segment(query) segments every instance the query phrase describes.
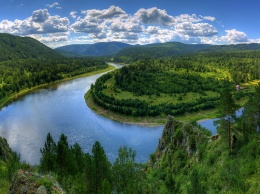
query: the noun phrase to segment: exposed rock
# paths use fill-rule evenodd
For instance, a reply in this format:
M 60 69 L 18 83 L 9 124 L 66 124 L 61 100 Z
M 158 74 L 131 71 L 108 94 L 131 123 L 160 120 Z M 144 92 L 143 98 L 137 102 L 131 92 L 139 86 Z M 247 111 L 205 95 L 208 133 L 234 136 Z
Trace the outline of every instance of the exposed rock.
M 7 142 L 5 138 L 0 137 L 0 159 L 6 162 L 12 157 L 12 153 L 13 153 Z
M 19 169 L 21 170 L 18 170 L 14 177 L 12 181 L 12 184 L 10 188 L 9 194 L 53 194 L 51 193 L 57 194 L 61 194 L 65 193 L 54 178 L 53 177 L 48 175 L 42 176 L 38 174 L 31 172 L 26 171 Z
M 187 156 L 194 156 L 197 162 L 199 159 L 199 152 L 200 152 L 197 147 L 198 143 L 200 142 L 204 142 L 206 143 L 209 137 L 208 137 L 196 126 L 189 122 L 186 123 L 178 121 L 173 117 L 168 115 L 167 120 L 165 126 L 163 130 L 162 137 L 160 138 L 156 153 L 155 154 L 155 158 L 153 158 L 153 163 L 156 167 L 158 163 L 158 162 L 162 157 L 168 153 L 174 152 L 175 150 L 180 149 L 186 152 Z

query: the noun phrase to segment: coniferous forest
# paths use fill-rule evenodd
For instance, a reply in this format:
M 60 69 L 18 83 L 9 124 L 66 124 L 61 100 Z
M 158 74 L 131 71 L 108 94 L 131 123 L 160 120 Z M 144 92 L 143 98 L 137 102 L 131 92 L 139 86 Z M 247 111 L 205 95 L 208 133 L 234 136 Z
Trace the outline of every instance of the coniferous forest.
M 118 156 L 114 162 L 109 161 L 101 144 L 97 141 L 92 147 L 92 153 L 84 153 L 78 143 L 69 146 L 68 139 L 63 133 L 59 138 L 58 142 L 54 142 L 51 134 L 48 134 L 44 146 L 40 151 L 42 155 L 39 166 L 35 167 L 19 162 L 19 156 L 14 154 L 4 178 L 8 179 L 16 169 L 22 168 L 31 171 L 48 174 L 55 176 L 63 188 L 68 193 L 260 193 L 259 181 L 260 149 L 259 143 L 260 141 L 259 131 L 260 127 L 260 85 L 258 85 L 245 106 L 243 113 L 239 118 L 235 116 L 236 105 L 230 91 L 226 89 L 221 95 L 218 110 L 222 116 L 215 122 L 219 122 L 218 131 L 218 135 L 211 136 L 209 132 L 193 122 L 181 122 L 170 116 L 169 115 L 156 151 L 150 155 L 150 160 L 145 164 L 139 164 L 135 162 L 135 157 L 137 153 L 133 150 L 124 146 L 119 148 L 118 152 Z M 45 186 L 49 191 L 54 187 L 52 182 L 49 177 L 44 177 L 36 184 Z
M 53 50 L 31 38 L 23 38 L 6 34 L 0 34 L 0 105 L 6 102 L 11 95 L 19 93 L 21 90 L 30 89 L 39 85 L 52 83 L 56 81 L 72 77 L 108 67 L 108 65 L 102 60 L 91 58 L 68 58 L 61 55 Z
M 150 52 L 156 51 L 156 45 L 146 47 L 144 53 L 139 45 L 137 51 L 141 54 L 134 59 L 130 60 L 133 53 L 132 47 L 124 49 L 116 55 L 100 58 L 71 58 L 65 57 L 31 38 L 23 38 L 1 33 L 0 38 L 0 101 L 1 105 L 23 90 L 28 90 L 40 85 L 49 84 L 108 67 L 104 60 L 126 62 L 131 60 L 132 63 L 114 71 L 103 75 L 91 86 L 90 95 L 94 103 L 103 108 L 123 115 L 161 117 L 167 118 L 163 131 L 156 150 L 146 163 L 137 163 L 135 159 L 138 153 L 130 147 L 123 146 L 119 148 L 117 158 L 113 161 L 109 161 L 101 143 L 96 141 L 92 147 L 91 153 L 85 153 L 83 148 L 77 143 L 70 145 L 67 136 L 62 133 L 58 141 L 54 141 L 51 132 L 47 135 L 44 146 L 39 150 L 41 154 L 40 163 L 36 165 L 30 165 L 20 159 L 20 155 L 11 150 L 6 140 L 0 137 L 0 192 L 21 193 L 80 193 L 106 194 L 110 193 L 127 194 L 133 194 L 204 193 L 260 193 L 259 179 L 260 175 L 260 71 L 259 67 L 260 59 L 260 51 L 254 50 L 240 49 L 234 52 L 231 47 L 213 47 L 198 45 L 177 54 L 169 53 L 165 45 L 160 47 L 158 56 L 148 57 Z M 217 134 L 212 135 L 208 130 L 203 128 L 195 121 L 184 122 L 176 119 L 175 116 L 210 109 L 216 110 L 219 117 L 215 123 L 217 127 Z M 243 106 L 242 116 L 237 117 L 234 111 Z M 178 45 L 186 48 L 187 45 L 177 44 L 166 44 L 166 46 Z M 189 51 L 199 49 L 201 51 L 193 54 Z M 246 45 L 236 47 L 243 48 L 248 46 Z
M 260 51 L 238 51 L 234 52 L 207 53 L 183 56 L 161 59 L 152 59 L 140 60 L 115 72 L 107 74 L 99 78 L 96 83 L 92 86 L 91 95 L 95 103 L 104 108 L 122 114 L 138 116 L 176 115 L 180 115 L 186 112 L 196 112 L 207 109 L 215 108 L 219 103 L 219 99 L 220 95 L 224 89 L 228 88 L 233 91 L 236 100 L 240 100 L 251 95 L 252 91 L 246 86 L 248 82 L 259 80 L 260 73 L 259 66 L 259 62 Z M 243 90 L 236 91 L 235 85 L 244 85 Z

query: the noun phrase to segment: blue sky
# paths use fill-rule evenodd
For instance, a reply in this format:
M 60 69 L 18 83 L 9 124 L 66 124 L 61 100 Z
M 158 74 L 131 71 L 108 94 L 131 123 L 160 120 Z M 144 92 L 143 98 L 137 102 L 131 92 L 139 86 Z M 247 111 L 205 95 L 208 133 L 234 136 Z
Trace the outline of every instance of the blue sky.
M 118 41 L 133 44 L 144 44 L 175 41 L 192 44 L 234 44 L 243 43 L 260 42 L 260 13 L 259 11 L 260 3 L 256 0 L 155 0 L 54 0 L 0 0 L 1 5 L 0 10 L 0 32 L 23 36 L 30 36 L 51 47 L 56 47 L 71 44 L 89 44 L 99 42 Z

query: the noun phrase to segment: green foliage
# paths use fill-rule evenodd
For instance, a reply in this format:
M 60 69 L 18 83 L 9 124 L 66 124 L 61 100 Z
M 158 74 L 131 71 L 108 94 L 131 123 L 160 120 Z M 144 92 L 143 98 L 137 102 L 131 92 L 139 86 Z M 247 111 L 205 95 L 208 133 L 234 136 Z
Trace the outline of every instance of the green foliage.
M 15 36 L 7 34 L 0 33 L 0 107 L 10 100 L 10 96 L 19 93 L 20 91 L 33 88 L 43 84 L 48 84 L 56 81 L 101 69 L 108 67 L 103 60 L 91 58 L 68 58 L 64 57 L 57 52 L 32 38 Z
M 48 133 L 45 144 L 45 147 L 42 149 L 40 151 L 42 155 L 41 161 L 40 162 L 42 170 L 41 168 L 41 170 L 45 172 L 50 171 L 54 171 L 55 167 L 55 162 L 57 155 L 56 144 L 52 138 L 52 136 Z
M 113 178 L 113 182 L 114 188 L 117 193 L 137 193 L 137 181 L 136 183 L 137 177 L 137 172 L 135 161 L 136 152 L 134 151 L 130 148 L 128 149 L 125 145 L 124 147 L 120 147 L 118 153 L 118 157 L 115 162 L 112 168 Z
M 249 115 L 249 111 L 255 110 L 254 107 L 258 102 L 254 101 L 247 104 L 242 116 L 233 121 L 233 132 L 236 136 L 237 140 L 233 142 L 234 148 L 232 154 L 226 149 L 227 145 L 222 143 L 224 138 L 221 134 L 217 140 L 209 140 L 203 130 L 194 128 L 191 124 L 179 125 L 174 124 L 174 133 L 171 141 L 167 144 L 162 152 L 163 154 L 153 162 L 153 168 L 149 169 L 149 176 L 152 176 L 152 180 L 163 183 L 156 185 L 156 191 L 167 189 L 166 193 L 256 193 L 260 190 L 256 182 L 260 174 L 260 137 L 255 125 L 251 125 L 249 120 L 245 119 Z M 226 110 L 226 114 L 233 114 L 233 102 L 229 92 L 224 92 L 223 97 L 227 100 L 225 106 L 222 110 Z M 190 142 L 190 138 L 196 141 L 196 150 L 192 152 L 188 152 L 189 145 L 184 142 Z M 258 95 L 258 85 L 252 99 Z M 181 138 L 182 144 L 178 144 L 178 137 Z M 160 149 L 158 149 L 156 155 L 160 155 Z M 182 136 L 178 135 L 182 129 Z M 246 134 L 248 140 L 244 140 Z M 249 130 L 250 126 L 254 128 Z M 202 155 L 198 153 L 203 152 Z M 250 121 L 255 122 L 255 120 Z
M 75 76 L 100 69 L 106 68 L 107 64 L 102 61 L 94 59 L 68 59 L 64 58 L 56 60 L 52 59 L 45 59 L 41 60 L 35 59 L 23 59 L 1 62 L 0 65 L 0 104 L 2 105 L 3 101 L 7 98 L 13 94 L 17 93 L 22 90 L 38 86 L 42 84 L 47 84 L 63 79 Z
M 21 37 L 8 34 L 0 33 L 0 61 L 7 61 L 12 60 L 23 59 L 32 58 L 41 60 L 46 59 L 57 59 L 62 58 L 62 55 L 61 55 L 55 51 L 45 45 L 34 39 L 29 37 Z
M 233 145 L 232 138 L 234 134 L 233 130 L 233 124 L 235 120 L 235 112 L 238 107 L 235 103 L 232 97 L 231 91 L 229 90 L 224 90 L 221 94 L 220 99 L 219 112 L 221 117 L 222 117 L 219 121 L 220 125 L 218 128 L 218 132 L 223 138 L 228 140 L 228 145 L 230 152 L 231 153 L 234 146 Z
M 163 58 L 171 56 L 180 56 L 194 53 L 197 55 L 201 53 L 214 53 L 219 54 L 232 52 L 237 51 L 258 50 L 260 49 L 260 45 L 258 44 L 250 44 L 228 45 L 212 45 L 198 44 L 194 45 L 184 44 L 177 42 L 170 42 L 166 43 L 162 43 L 146 45 L 141 45 L 143 46 L 138 45 L 122 49 L 113 57 L 114 61 L 128 63 L 140 60 L 141 59 L 156 58 Z

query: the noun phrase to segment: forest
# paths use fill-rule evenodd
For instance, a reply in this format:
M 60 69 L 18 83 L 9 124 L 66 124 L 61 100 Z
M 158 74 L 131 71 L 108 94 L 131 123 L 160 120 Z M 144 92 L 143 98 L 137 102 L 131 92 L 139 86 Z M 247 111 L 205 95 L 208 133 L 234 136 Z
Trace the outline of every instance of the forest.
M 100 60 L 94 59 L 71 59 L 67 59 L 51 60 L 25 59 L 15 60 L 0 62 L 0 105 L 10 96 L 24 89 L 29 89 L 42 84 L 48 84 L 60 80 L 83 74 L 100 69 L 108 67 L 106 63 Z
M 227 89 L 220 96 L 220 103 L 218 106 L 218 110 L 222 116 L 217 120 L 218 126 L 217 130 L 218 134 L 213 138 L 208 130 L 201 128 L 196 122 L 182 122 L 178 121 L 173 117 L 169 116 L 166 123 L 156 151 L 150 155 L 150 160 L 144 164 L 139 164 L 135 162 L 135 157 L 137 153 L 133 150 L 124 146 L 120 147 L 118 151 L 118 156 L 115 161 L 109 161 L 101 144 L 97 141 L 92 147 L 92 153 L 84 153 L 80 145 L 76 143 L 72 145 L 68 144 L 68 137 L 62 134 L 56 143 L 50 134 L 47 135 L 44 147 L 40 151 L 42 155 L 39 166 L 31 166 L 25 163 L 20 163 L 18 155 L 7 165 L 10 165 L 6 173 L 6 179 L 11 179 L 13 173 L 19 168 L 43 174 L 55 176 L 63 188 L 68 193 L 99 193 L 103 194 L 112 193 L 150 193 L 158 193 L 162 194 L 177 193 L 259 193 L 260 189 L 259 184 L 260 162 L 260 138 L 259 134 L 260 130 L 260 84 L 258 84 L 245 106 L 242 114 L 239 118 L 235 116 L 236 105 L 231 91 Z M 46 175 L 36 184 L 45 186 L 49 192 L 53 186 L 52 181 Z
M 108 66 L 102 59 L 92 58 L 71 58 L 65 57 L 52 49 L 32 38 L 26 37 L 21 37 L 8 34 L 0 33 L 0 109 L 3 105 L 3 104 L 9 101 L 11 96 L 19 93 L 20 91 L 30 89 L 43 84 L 49 84 L 59 80 L 72 77 L 108 67 Z
M 243 90 L 236 91 L 235 86 L 245 84 L 251 81 L 260 79 L 259 59 L 260 55 L 260 51 L 238 51 L 236 52 L 212 53 L 193 54 L 162 59 L 143 59 L 124 67 L 117 71 L 105 75 L 99 78 L 91 88 L 91 97 L 96 104 L 106 109 L 122 114 L 137 116 L 155 116 L 160 115 L 164 116 L 169 114 L 174 116 L 183 114 L 186 112 L 196 112 L 207 109 L 215 108 L 219 103 L 219 99 L 220 95 L 224 89 L 228 88 L 232 90 L 236 100 L 243 100 L 252 94 L 252 87 L 241 87 Z

